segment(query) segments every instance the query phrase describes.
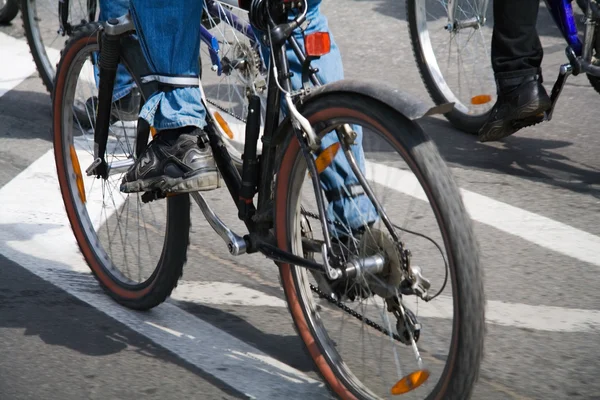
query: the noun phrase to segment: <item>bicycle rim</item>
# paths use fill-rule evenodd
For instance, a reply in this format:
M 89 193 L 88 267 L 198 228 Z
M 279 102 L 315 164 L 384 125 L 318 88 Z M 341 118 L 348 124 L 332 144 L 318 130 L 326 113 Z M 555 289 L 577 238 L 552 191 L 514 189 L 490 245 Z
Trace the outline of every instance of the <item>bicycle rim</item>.
M 491 2 L 484 0 L 457 0 L 453 2 L 445 0 L 427 0 L 423 1 L 407 0 L 407 9 L 411 39 L 416 60 L 424 82 L 434 101 L 439 104 L 448 102 L 455 103 L 454 110 L 446 116 L 460 129 L 472 133 L 479 130 L 496 99 L 496 87 L 492 70 L 490 53 L 493 22 Z M 454 3 L 454 15 L 450 20 L 449 3 Z

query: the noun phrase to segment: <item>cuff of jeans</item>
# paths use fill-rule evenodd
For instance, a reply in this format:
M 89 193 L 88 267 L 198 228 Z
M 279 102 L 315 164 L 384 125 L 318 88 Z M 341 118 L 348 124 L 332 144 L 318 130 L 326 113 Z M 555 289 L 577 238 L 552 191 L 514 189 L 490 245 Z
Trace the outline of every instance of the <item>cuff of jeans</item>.
M 142 108 L 139 117 L 147 121 L 149 125 L 158 130 L 174 129 L 186 126 L 195 126 L 201 128 L 206 127 L 206 120 L 205 116 L 206 110 L 200 105 L 201 109 L 197 109 L 198 104 L 192 99 L 174 96 L 174 92 L 155 92 L 146 102 Z M 164 115 L 160 102 L 166 102 L 167 108 Z M 177 111 L 172 105 L 182 106 Z M 188 111 L 183 111 L 184 106 L 189 106 Z

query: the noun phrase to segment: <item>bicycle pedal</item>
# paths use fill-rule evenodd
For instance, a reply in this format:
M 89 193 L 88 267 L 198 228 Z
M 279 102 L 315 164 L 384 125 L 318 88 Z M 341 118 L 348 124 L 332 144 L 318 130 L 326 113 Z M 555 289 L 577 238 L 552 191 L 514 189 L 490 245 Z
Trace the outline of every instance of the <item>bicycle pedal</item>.
M 159 191 L 149 191 L 151 192 L 146 192 L 142 194 L 141 199 L 143 203 L 147 203 L 167 197 L 168 195 L 163 192 Z

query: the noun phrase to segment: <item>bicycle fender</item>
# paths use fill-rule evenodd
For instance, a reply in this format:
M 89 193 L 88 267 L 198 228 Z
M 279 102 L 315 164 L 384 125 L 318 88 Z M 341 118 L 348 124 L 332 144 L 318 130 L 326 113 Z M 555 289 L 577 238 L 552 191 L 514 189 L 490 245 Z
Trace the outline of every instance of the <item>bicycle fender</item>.
M 438 114 L 445 114 L 451 111 L 454 107 L 454 103 L 447 103 L 433 106 L 426 104 L 418 99 L 413 95 L 399 89 L 395 89 L 381 83 L 374 81 L 364 80 L 344 79 L 316 88 L 311 88 L 310 92 L 302 99 L 301 103 L 307 103 L 322 96 L 334 93 L 343 93 L 361 95 L 377 100 L 390 106 L 410 120 L 417 120 L 427 116 Z

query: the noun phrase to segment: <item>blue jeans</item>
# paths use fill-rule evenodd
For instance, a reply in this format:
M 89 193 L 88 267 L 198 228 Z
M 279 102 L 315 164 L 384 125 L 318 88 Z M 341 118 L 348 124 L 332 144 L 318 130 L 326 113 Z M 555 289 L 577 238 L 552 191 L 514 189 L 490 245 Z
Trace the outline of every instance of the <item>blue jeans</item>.
M 130 0 L 130 9 L 144 54 L 152 71 L 156 74 L 183 77 L 195 77 L 199 75 L 200 21 L 204 0 Z M 206 125 L 205 119 L 206 111 L 202 105 L 200 91 L 198 87 L 185 87 L 154 93 L 143 106 L 140 116 L 159 131 L 184 126 L 196 126 L 202 128 Z M 371 203 L 364 194 L 352 199 L 345 197 L 330 203 L 328 207 L 329 218 L 337 220 L 355 229 L 375 220 L 377 215 Z M 347 192 L 346 188 L 358 183 L 343 153 L 339 151 L 333 162 L 321 175 L 321 182 L 326 192 Z M 343 70 L 340 52 L 332 36 L 331 51 L 312 64 L 319 69 L 319 78 L 325 83 L 343 79 Z M 320 13 L 320 0 L 308 0 L 308 9 L 307 18 L 310 22 L 306 33 L 318 31 L 329 31 L 326 17 Z M 287 49 L 290 69 L 294 73 L 292 84 L 295 89 L 301 87 L 301 65 L 291 49 Z M 362 147 L 362 130 L 357 129 L 358 136 L 357 143 L 351 148 L 363 172 L 365 162 Z M 334 131 L 323 137 L 323 149 L 338 140 Z M 302 33 L 298 31 L 294 33 L 300 45 L 304 46 Z

